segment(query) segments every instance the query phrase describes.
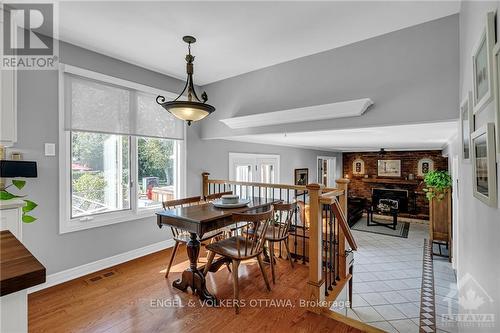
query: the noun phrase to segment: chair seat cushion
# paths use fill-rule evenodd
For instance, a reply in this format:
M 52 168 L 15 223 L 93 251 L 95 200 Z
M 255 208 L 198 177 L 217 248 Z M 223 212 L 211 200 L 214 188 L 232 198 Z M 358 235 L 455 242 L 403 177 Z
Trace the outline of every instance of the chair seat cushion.
M 245 237 L 241 236 L 235 236 L 233 237 L 227 238 L 217 242 L 207 245 L 206 249 L 222 256 L 229 257 L 227 258 L 242 260 L 250 258 L 255 257 L 262 252 L 262 249 L 255 250 L 255 242 L 251 240 L 247 241 Z M 247 251 L 245 254 L 245 242 L 247 242 L 246 247 Z M 250 253 L 253 247 L 255 253 Z M 239 242 L 239 247 L 240 251 L 238 251 L 238 240 Z

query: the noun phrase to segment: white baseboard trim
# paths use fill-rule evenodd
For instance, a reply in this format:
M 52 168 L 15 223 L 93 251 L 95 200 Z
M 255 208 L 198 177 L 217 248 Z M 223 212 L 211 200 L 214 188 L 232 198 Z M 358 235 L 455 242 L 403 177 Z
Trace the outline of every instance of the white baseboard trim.
M 48 275 L 45 283 L 33 287 L 28 289 L 28 294 L 38 291 L 66 282 L 97 271 L 129 261 L 174 246 L 175 242 L 172 238 L 161 242 L 160 242 L 109 257 L 59 272 Z

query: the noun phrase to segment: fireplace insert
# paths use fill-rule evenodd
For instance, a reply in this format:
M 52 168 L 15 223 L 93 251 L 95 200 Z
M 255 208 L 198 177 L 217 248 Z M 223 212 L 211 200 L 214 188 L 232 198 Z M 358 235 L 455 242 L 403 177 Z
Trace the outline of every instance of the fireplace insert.
M 397 208 L 399 212 L 408 213 L 408 191 L 399 189 L 372 189 L 372 206 L 377 207 L 381 203 L 380 201 L 381 199 L 383 204 L 387 200 L 389 200 L 397 202 Z

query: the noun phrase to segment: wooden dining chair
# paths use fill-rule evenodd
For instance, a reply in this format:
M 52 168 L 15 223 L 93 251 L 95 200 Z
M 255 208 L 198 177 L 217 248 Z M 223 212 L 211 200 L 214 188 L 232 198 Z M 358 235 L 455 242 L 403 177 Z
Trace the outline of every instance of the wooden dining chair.
M 287 256 L 293 270 L 294 266 L 289 247 L 289 235 L 292 222 L 297 209 L 297 203 L 277 203 L 273 205 L 274 213 L 274 218 L 273 220 L 267 229 L 265 237 L 269 251 L 272 280 L 275 284 L 275 254 L 274 256 L 275 245 L 277 242 L 280 246 L 283 242 L 287 255 Z
M 210 251 L 207 264 L 205 267 L 204 274 L 207 274 L 216 254 L 231 260 L 232 264 L 232 268 L 234 295 L 236 301 L 235 308 L 236 313 L 239 313 L 239 291 L 238 268 L 241 261 L 249 259 L 256 258 L 267 288 L 270 292 L 270 287 L 267 275 L 264 270 L 262 256 L 265 239 L 265 234 L 274 214 L 272 208 L 268 211 L 260 213 L 233 213 L 232 218 L 234 223 L 244 223 L 243 229 L 241 234 L 207 245 L 207 250 Z M 256 230 L 262 230 L 262 232 L 256 232 Z
M 164 278 L 168 278 L 169 273 L 175 257 L 177 251 L 180 243 L 187 244 L 190 239 L 190 234 L 183 230 L 171 226 L 171 229 L 175 243 L 168 265 L 166 273 Z M 191 197 L 180 199 L 165 201 L 162 203 L 165 210 L 196 205 L 203 203 L 200 196 L 194 196 L 196 197 Z M 223 231 L 218 230 L 204 234 L 200 240 L 202 242 L 214 239 L 215 237 L 223 235 Z

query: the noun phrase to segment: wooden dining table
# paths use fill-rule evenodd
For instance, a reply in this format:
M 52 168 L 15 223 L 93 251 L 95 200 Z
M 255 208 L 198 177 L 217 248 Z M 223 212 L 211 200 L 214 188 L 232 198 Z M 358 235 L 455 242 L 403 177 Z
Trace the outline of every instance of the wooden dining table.
M 268 198 L 253 197 L 247 206 L 237 208 L 225 209 L 216 207 L 211 203 L 176 208 L 157 212 L 157 223 L 160 228 L 165 225 L 177 228 L 185 231 L 190 234 L 190 239 L 187 244 L 187 252 L 190 263 L 190 266 L 182 274 L 181 278 L 173 282 L 173 286 L 179 290 L 186 291 L 188 287 L 203 300 L 213 301 L 215 305 L 217 302 L 216 297 L 207 290 L 205 277 L 203 273 L 203 268 L 197 265 L 201 244 L 199 240 L 208 232 L 223 228 L 232 224 L 232 213 L 257 212 L 267 211 L 271 205 L 280 201 Z M 218 270 L 226 262 L 223 257 L 212 263 L 209 271 L 214 272 Z

